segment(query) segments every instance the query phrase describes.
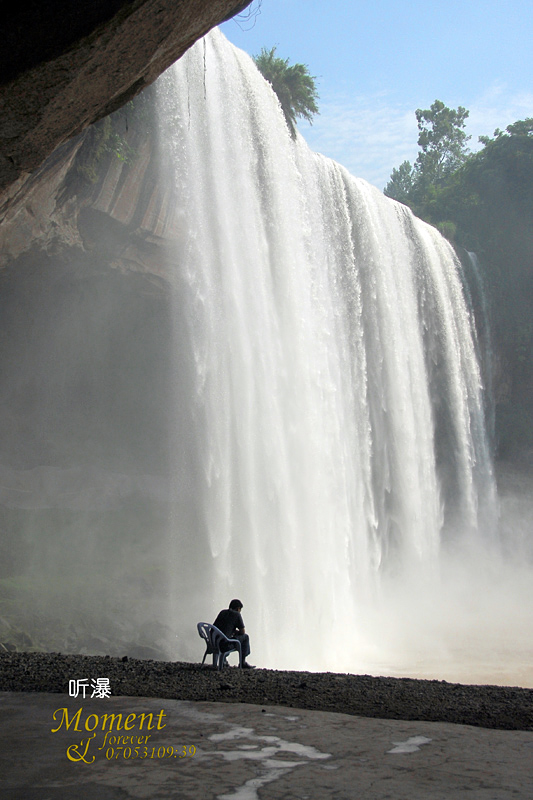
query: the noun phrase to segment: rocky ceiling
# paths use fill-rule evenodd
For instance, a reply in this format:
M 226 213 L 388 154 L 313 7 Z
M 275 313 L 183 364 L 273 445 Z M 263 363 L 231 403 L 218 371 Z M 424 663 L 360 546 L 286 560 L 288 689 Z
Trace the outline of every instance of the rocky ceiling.
M 5 209 L 30 175 L 58 145 L 80 132 L 86 127 L 119 107 L 153 81 L 197 40 L 222 21 L 244 10 L 253 0 L 106 0 L 47 0 L 21 0 L 4 20 L 0 61 L 0 207 Z

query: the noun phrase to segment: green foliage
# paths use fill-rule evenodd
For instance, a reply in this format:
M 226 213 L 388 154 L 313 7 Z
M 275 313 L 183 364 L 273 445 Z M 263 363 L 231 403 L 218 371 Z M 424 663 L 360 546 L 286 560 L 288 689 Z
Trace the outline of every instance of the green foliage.
M 409 204 L 409 199 L 413 190 L 415 173 L 411 164 L 409 161 L 404 161 L 398 168 L 394 168 L 392 172 L 391 177 L 384 190 L 384 192 L 387 196 L 397 200 L 402 203 Z
M 115 158 L 127 164 L 132 162 L 138 153 L 131 143 L 130 127 L 150 132 L 153 126 L 154 114 L 153 106 L 154 92 L 149 87 L 134 98 L 117 111 L 94 124 L 88 129 L 85 135 L 85 140 L 76 158 L 74 169 L 77 178 L 81 180 L 82 184 L 91 185 L 97 182 L 101 164 L 105 158 Z
M 533 445 L 533 324 L 531 320 L 533 304 L 533 118 L 517 121 L 502 131 L 497 129 L 492 137 L 480 137 L 483 148 L 477 153 L 467 153 L 463 126 L 468 114 L 461 106 L 455 113 L 437 100 L 428 112 L 417 111 L 420 133 L 419 144 L 422 149 L 413 168 L 406 162 L 393 171 L 384 193 L 410 206 L 417 215 L 434 225 L 454 244 L 478 254 L 489 294 L 497 349 L 511 393 L 496 409 L 496 425 L 500 453 L 508 455 L 517 446 Z
M 80 151 L 76 162 L 75 169 L 78 176 L 88 183 L 92 184 L 96 183 L 98 176 L 98 165 L 104 156 L 108 151 L 108 141 L 110 137 L 112 128 L 110 117 L 107 117 L 90 127 L 87 132 L 85 141 Z
M 421 149 L 415 167 L 419 179 L 423 179 L 426 184 L 439 184 L 459 167 L 467 159 L 466 143 L 469 139 L 463 129 L 469 113 L 466 109 L 460 106 L 456 109 L 447 108 L 442 101 L 436 100 L 428 110 L 417 109 L 415 113 L 420 133 L 418 140 L 418 144 Z
M 131 146 L 127 140 L 116 131 L 112 131 L 106 144 L 106 150 L 114 155 L 119 160 L 125 163 L 130 163 L 134 158 L 136 154 L 136 150 Z
M 504 133 L 500 129 L 496 129 L 494 133 L 494 140 L 487 136 L 480 136 L 478 140 L 486 146 L 496 140 L 506 136 L 531 136 L 533 133 L 533 118 L 527 118 L 518 122 L 508 125 Z
M 439 222 L 436 227 L 444 238 L 453 243 L 455 241 L 457 232 L 457 228 L 456 224 L 451 220 Z
M 131 162 L 135 155 L 135 151 L 124 136 L 120 134 L 113 123 L 113 117 L 111 116 L 103 119 L 91 126 L 87 132 L 86 139 L 76 161 L 76 172 L 86 183 L 93 184 L 98 181 L 99 166 L 106 156 L 111 155 L 126 163 Z
M 276 46 L 268 50 L 263 47 L 259 55 L 254 56 L 254 62 L 265 79 L 270 83 L 278 98 L 283 111 L 292 137 L 296 137 L 296 117 L 302 117 L 312 124 L 313 116 L 319 112 L 317 104 L 318 96 L 315 83 L 316 78 L 310 75 L 307 65 L 295 64 L 289 67 L 289 61 L 276 56 Z
M 431 208 L 439 199 L 440 190 L 449 183 L 455 171 L 468 159 L 466 143 L 469 139 L 463 129 L 470 112 L 460 106 L 456 109 L 447 108 L 442 101 L 436 100 L 429 109 L 415 111 L 419 131 L 418 144 L 421 148 L 413 168 L 407 160 L 393 171 L 384 192 L 388 196 L 410 206 L 420 216 L 426 219 L 431 216 Z

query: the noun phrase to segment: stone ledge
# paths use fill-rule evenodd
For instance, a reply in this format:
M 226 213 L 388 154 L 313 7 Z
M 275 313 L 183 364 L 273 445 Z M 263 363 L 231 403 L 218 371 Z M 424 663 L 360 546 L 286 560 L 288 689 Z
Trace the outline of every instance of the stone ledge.
M 17 180 L 26 179 L 56 147 L 91 124 L 121 106 L 152 82 L 196 41 L 224 19 L 243 9 L 243 3 L 235 0 L 136 0 L 121 5 L 118 11 L 104 22 L 96 20 L 92 30 L 73 42 L 66 41 L 60 53 L 55 52 L 52 41 L 50 46 L 54 56 L 14 76 L 0 88 L 0 191 L 6 189 Z M 76 4 L 81 15 L 86 7 Z M 59 7 L 66 4 L 58 0 Z M 22 69 L 26 62 L 21 58 Z

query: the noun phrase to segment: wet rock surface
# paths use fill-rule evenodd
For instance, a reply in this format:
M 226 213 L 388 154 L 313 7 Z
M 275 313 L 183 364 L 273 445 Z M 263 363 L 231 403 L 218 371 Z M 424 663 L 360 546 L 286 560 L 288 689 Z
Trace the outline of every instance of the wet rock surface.
M 231 667 L 219 672 L 210 667 L 197 664 L 119 658 L 40 653 L 2 652 L 0 656 L 0 690 L 68 693 L 70 680 L 77 679 L 109 678 L 112 695 L 167 698 L 182 700 L 279 705 L 386 719 L 438 721 L 509 730 L 533 730 L 533 690 L 515 687 L 477 686 L 449 683 L 444 681 L 271 670 L 264 669 L 246 670 Z

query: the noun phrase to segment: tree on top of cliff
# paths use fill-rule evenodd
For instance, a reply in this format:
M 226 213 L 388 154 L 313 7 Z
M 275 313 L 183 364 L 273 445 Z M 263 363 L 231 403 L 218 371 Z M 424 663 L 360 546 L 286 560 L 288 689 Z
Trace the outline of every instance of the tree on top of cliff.
M 403 162 L 398 169 L 394 169 L 389 182 L 383 191 L 386 195 L 411 206 L 417 214 L 425 218 L 422 208 L 424 202 L 428 201 L 431 195 L 445 187 L 450 181 L 451 177 L 468 159 L 467 143 L 470 138 L 463 130 L 469 113 L 462 105 L 456 109 L 448 108 L 441 100 L 436 100 L 429 109 L 417 109 L 415 113 L 419 131 L 418 144 L 421 149 L 413 166 L 407 161 Z
M 317 104 L 318 96 L 315 84 L 315 77 L 310 75 L 308 67 L 302 64 L 289 65 L 289 59 L 283 59 L 276 56 L 276 46 L 269 50 L 262 48 L 261 53 L 253 57 L 255 64 L 266 80 L 270 83 L 278 98 L 283 111 L 292 137 L 296 137 L 296 117 L 304 117 L 311 125 L 313 116 L 319 112 Z
M 423 110 L 418 108 L 415 112 L 420 133 L 418 141 L 421 151 L 418 156 L 416 167 L 420 174 L 430 178 L 431 183 L 437 184 L 441 183 L 467 160 L 468 155 L 466 143 L 471 138 L 464 133 L 465 122 L 470 113 L 461 105 L 456 109 L 447 108 L 442 101 L 436 99 L 429 109 Z

